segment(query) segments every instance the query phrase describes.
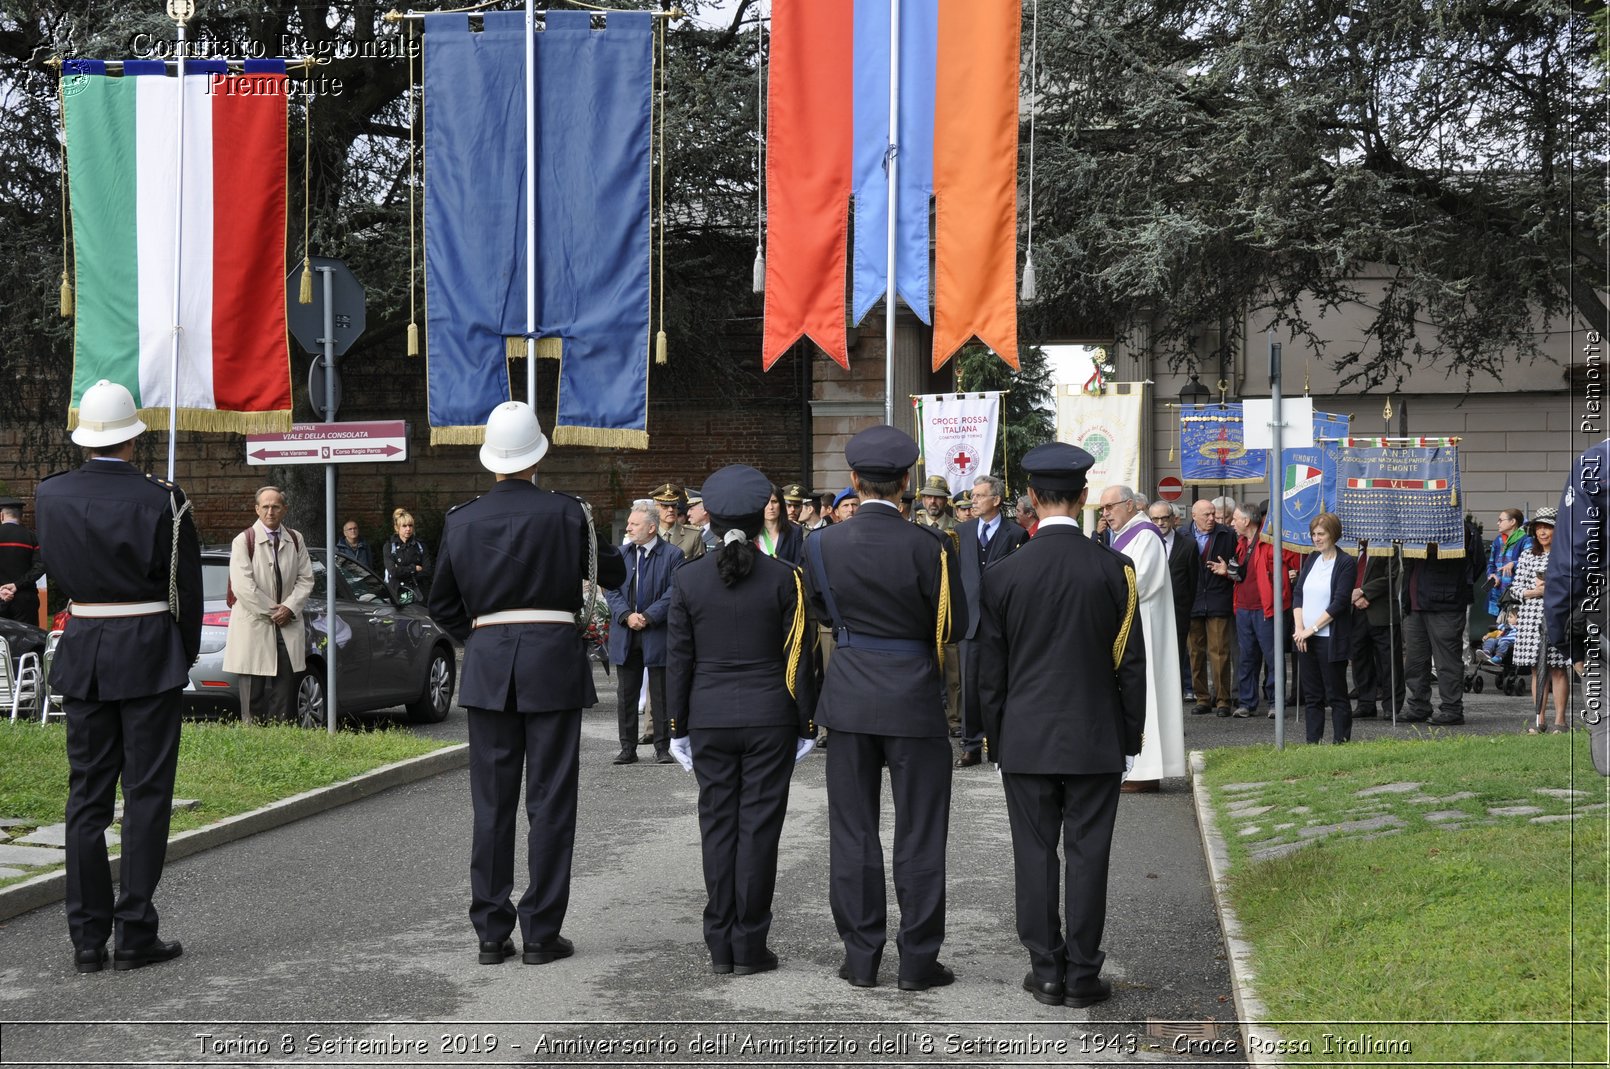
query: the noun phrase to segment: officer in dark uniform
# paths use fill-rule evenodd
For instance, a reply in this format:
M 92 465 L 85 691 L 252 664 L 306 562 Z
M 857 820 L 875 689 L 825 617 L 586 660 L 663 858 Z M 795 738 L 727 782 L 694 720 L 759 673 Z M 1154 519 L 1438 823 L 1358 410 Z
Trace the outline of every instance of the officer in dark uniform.
M 704 933 L 714 972 L 743 975 L 775 970 L 778 959 L 767 945 L 780 839 L 794 763 L 814 750 L 815 681 L 812 672 L 815 625 L 809 617 L 800 568 L 762 553 L 754 545 L 772 489 L 764 475 L 749 466 L 733 465 L 712 474 L 703 488 L 712 529 L 722 540 L 722 547 L 676 572 L 668 617 L 666 698 L 673 731 L 672 753 L 697 775 L 703 864 L 708 900 L 704 913 Z
M 14 590 L 9 600 L 0 597 L 0 618 L 22 621 L 37 626 L 39 608 L 37 582 L 45 572 L 37 536 L 33 531 L 22 525 L 23 502 L 16 497 L 0 498 L 0 595 L 8 585 Z
M 983 573 L 978 684 L 989 758 L 1000 763 L 1013 844 L 1018 932 L 1033 964 L 1022 985 L 1039 1003 L 1083 1008 L 1111 997 L 1111 985 L 1100 977 L 1110 847 L 1123 776 L 1140 750 L 1148 695 L 1142 629 L 1136 617 L 1137 589 L 1132 562 L 1084 536 L 1074 521 L 1086 499 L 1086 473 L 1095 461 L 1084 449 L 1052 442 L 1030 450 L 1022 459 L 1040 528 L 1033 539 Z M 1066 941 L 1058 915 L 1058 843 L 1065 844 Z
M 432 619 L 464 647 L 460 701 L 468 716 L 473 824 L 470 916 L 479 937 L 479 963 L 499 964 L 514 952 L 510 937 L 518 915 L 525 964 L 542 964 L 572 955 L 573 945 L 559 934 L 568 908 L 576 816 L 581 710 L 597 703 L 590 667 L 576 619 L 589 569 L 596 566 L 598 584 L 614 590 L 625 580 L 624 564 L 606 536 L 595 536 L 586 507 L 574 497 L 537 488 L 532 478 L 549 445 L 535 414 L 525 403 L 507 402 L 492 410 L 479 460 L 498 480 L 490 492 L 447 513 L 429 603 Z M 519 810 L 522 771 L 526 778 L 529 884 L 516 909 L 512 902 L 515 827 Z
M 1587 449 L 1575 460 L 1559 498 L 1557 532 L 1545 575 L 1544 616 L 1548 646 L 1567 655 L 1582 683 L 1584 697 L 1579 715 L 1588 728 L 1590 749 L 1597 772 L 1610 777 L 1610 712 L 1603 703 L 1610 663 L 1606 648 L 1610 624 L 1610 578 L 1610 438 Z
M 944 936 L 945 876 L 951 782 L 951 762 L 939 656 L 956 622 L 967 617 L 957 566 L 944 537 L 902 519 L 896 505 L 919 451 L 909 435 L 881 424 L 856 434 L 844 452 L 863 505 L 852 519 L 820 530 L 806 540 L 806 572 L 812 606 L 820 619 L 831 621 L 837 645 L 826 671 L 816 719 L 833 732 L 826 773 L 829 808 L 832 912 L 846 953 L 839 975 L 856 987 L 874 987 L 887 938 L 883 856 L 879 838 L 882 767 L 888 765 L 896 813 L 895 882 L 902 915 L 898 935 L 900 989 L 918 991 L 951 983 L 955 976 L 937 959 Z
M 72 601 L 72 618 L 55 653 L 49 684 L 64 699 L 70 779 L 66 810 L 67 914 L 78 972 L 99 972 L 106 959 L 105 944 L 116 923 L 115 969 L 130 970 L 179 957 L 182 944 L 158 939 L 159 915 L 152 901 L 165 861 L 179 740 L 183 690 L 200 647 L 203 601 L 199 543 L 184 494 L 174 485 L 143 474 L 131 464 L 136 437 L 145 430 L 128 389 L 103 379 L 83 393 L 73 440 L 91 453 L 83 467 L 42 480 L 36 494 L 41 543 L 50 576 Z M 120 892 L 115 905 L 104 833 L 110 824 L 120 777 L 124 803 Z

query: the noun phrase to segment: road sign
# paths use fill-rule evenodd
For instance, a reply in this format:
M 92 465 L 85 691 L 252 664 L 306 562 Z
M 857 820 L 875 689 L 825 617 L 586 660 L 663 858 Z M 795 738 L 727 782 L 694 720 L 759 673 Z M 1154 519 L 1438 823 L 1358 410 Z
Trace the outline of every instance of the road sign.
M 333 354 L 341 357 L 364 331 L 366 324 L 365 296 L 363 286 L 342 261 L 325 257 L 311 257 L 314 273 L 313 302 L 305 305 L 299 302 L 301 272 L 293 269 L 287 281 L 287 317 L 289 330 L 306 351 L 315 355 L 322 355 L 324 328 L 323 281 L 319 267 L 333 267 L 332 287 Z
M 295 424 L 289 432 L 249 435 L 246 441 L 247 464 L 255 465 L 358 463 L 407 460 L 407 422 L 399 421 Z
M 1179 499 L 1183 494 L 1183 484 L 1178 477 L 1169 476 L 1160 480 L 1158 494 L 1161 499 L 1172 502 Z

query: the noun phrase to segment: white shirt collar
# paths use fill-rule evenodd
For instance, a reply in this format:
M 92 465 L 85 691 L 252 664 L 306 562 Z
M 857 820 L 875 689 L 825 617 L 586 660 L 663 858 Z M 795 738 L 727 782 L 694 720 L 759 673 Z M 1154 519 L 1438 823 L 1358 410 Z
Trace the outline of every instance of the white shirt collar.
M 645 552 L 651 551 L 660 540 L 657 534 L 646 543 L 635 547 Z
M 1069 516 L 1053 515 L 1039 518 L 1038 523 L 1039 528 L 1058 526 L 1071 526 L 1077 529 L 1079 526 L 1077 520 Z
M 876 499 L 868 498 L 861 501 L 860 508 L 865 508 L 869 506 L 880 506 L 887 507 L 898 513 L 899 509 L 899 505 L 894 502 L 881 499 Z

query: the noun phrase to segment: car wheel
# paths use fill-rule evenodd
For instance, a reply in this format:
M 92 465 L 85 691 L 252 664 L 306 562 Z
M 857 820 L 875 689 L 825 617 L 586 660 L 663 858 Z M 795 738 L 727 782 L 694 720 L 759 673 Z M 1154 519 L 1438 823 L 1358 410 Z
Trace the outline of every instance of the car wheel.
M 299 679 L 296 696 L 297 723 L 304 728 L 324 728 L 327 724 L 327 713 L 326 688 L 323 667 L 311 662 L 307 670 L 302 673 Z
M 453 697 L 455 666 L 453 654 L 445 647 L 436 647 L 433 651 L 427 674 L 424 688 L 419 699 L 407 705 L 406 709 L 409 720 L 416 723 L 436 723 L 445 720 L 449 713 Z

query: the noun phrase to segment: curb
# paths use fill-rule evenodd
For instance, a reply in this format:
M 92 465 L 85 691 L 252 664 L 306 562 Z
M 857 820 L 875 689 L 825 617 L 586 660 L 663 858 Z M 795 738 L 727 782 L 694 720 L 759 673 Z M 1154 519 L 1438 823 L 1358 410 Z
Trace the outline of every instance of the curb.
M 469 766 L 468 743 L 462 743 L 413 758 L 385 765 L 347 780 L 285 798 L 255 810 L 221 819 L 215 823 L 170 836 L 165 861 L 171 862 L 312 816 L 392 788 Z M 66 888 L 65 868 L 29 879 L 0 891 L 0 922 L 64 899 Z M 112 879 L 120 878 L 120 854 L 110 856 Z
M 1215 814 L 1202 776 L 1205 766 L 1203 751 L 1192 750 L 1189 755 L 1193 800 L 1216 909 L 1225 942 L 1234 999 L 1242 1034 L 1242 1051 L 1249 1066 L 1283 1066 L 1286 1060 L 1273 1052 L 1281 1049 L 1280 1034 L 1265 1024 L 1269 1011 L 1256 993 L 1252 946 L 1244 940 L 1239 919 L 1229 900 L 1226 885 L 1229 862 L 1225 840 L 1219 831 Z

